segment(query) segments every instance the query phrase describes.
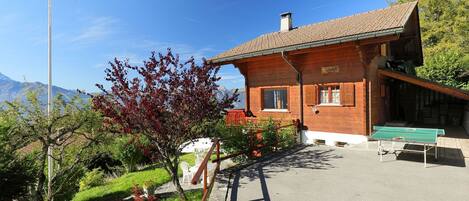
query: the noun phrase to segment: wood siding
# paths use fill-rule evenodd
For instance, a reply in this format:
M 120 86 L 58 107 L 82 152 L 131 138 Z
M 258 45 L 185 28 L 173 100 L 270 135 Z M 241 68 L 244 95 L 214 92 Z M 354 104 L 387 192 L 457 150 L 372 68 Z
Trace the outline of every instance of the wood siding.
M 303 72 L 304 94 L 303 106 L 304 110 L 304 123 L 308 130 L 352 134 L 366 134 L 366 89 L 364 79 L 365 69 L 360 58 L 359 52 L 355 46 L 350 45 L 334 48 L 317 48 L 304 54 L 297 54 L 289 57 L 294 66 Z M 257 118 L 265 118 L 271 116 L 275 118 L 286 119 L 300 119 L 299 85 L 297 81 L 297 75 L 294 69 L 292 69 L 279 55 L 256 59 L 242 64 L 234 65 L 243 67 L 246 73 L 249 96 L 249 109 Z M 262 89 L 277 87 L 284 87 L 288 88 L 288 112 L 268 112 L 262 110 Z M 317 86 L 330 84 L 342 86 L 347 93 L 353 91 L 353 97 L 344 97 L 345 105 L 337 106 L 333 106 L 317 105 L 318 99 L 317 94 L 309 94 L 318 92 Z M 338 72 L 325 73 L 321 71 L 321 67 L 328 67 L 331 66 L 338 66 Z

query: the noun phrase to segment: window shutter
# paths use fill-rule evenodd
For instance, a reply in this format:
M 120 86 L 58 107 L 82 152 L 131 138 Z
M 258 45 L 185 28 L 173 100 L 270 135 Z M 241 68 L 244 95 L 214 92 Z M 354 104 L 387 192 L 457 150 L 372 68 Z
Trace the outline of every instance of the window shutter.
M 316 85 L 305 85 L 304 88 L 304 92 L 305 104 L 309 106 L 313 105 L 317 105 L 318 103 L 318 86 Z
M 340 87 L 340 93 L 341 91 L 340 97 L 341 101 L 341 105 L 346 106 L 354 106 L 355 102 L 355 96 L 354 83 L 342 83 Z

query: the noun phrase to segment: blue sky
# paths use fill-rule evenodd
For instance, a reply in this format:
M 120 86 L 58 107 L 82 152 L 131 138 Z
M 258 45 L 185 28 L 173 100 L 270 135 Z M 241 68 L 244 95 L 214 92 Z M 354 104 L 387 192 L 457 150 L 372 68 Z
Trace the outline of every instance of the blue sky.
M 107 66 L 107 62 L 116 57 L 130 59 L 131 63 L 139 64 L 150 55 L 150 51 L 164 51 L 168 46 L 183 57 L 195 56 L 195 58 L 210 57 L 215 55 L 262 34 L 279 30 L 279 14 L 288 11 L 292 12 L 294 27 L 380 8 L 388 6 L 385 0 L 362 0 L 358 1 L 340 0 L 319 0 L 293 1 L 279 0 L 275 1 L 247 0 L 242 1 L 226 0 L 189 1 L 185 0 L 158 1 L 154 0 L 123 1 L 115 0 L 54 0 L 53 5 L 53 84 L 70 89 L 83 89 L 89 92 L 97 91 L 94 83 L 104 83 L 104 70 Z M 37 0 L 31 1 L 17 0 L 4 2 L 0 8 L 0 72 L 18 81 L 40 82 L 47 83 L 47 0 Z M 220 84 L 228 88 L 243 88 L 244 80 L 236 68 L 228 65 L 223 67 L 220 73 L 222 79 Z

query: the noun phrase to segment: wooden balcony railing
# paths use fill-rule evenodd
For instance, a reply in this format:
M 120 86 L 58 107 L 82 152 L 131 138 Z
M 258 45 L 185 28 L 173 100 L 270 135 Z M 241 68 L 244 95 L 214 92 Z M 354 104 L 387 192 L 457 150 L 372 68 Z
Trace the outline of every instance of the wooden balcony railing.
M 220 139 L 214 139 L 211 147 L 207 153 L 204 158 L 190 182 L 194 185 L 198 184 L 199 181 L 203 173 L 203 194 L 202 201 L 207 200 L 213 187 L 215 183 L 216 175 L 219 174 L 221 161 L 238 156 L 244 154 L 248 155 L 254 151 L 258 151 L 266 145 L 259 144 L 259 146 L 256 146 L 251 149 L 244 152 L 235 153 L 224 157 L 220 157 Z M 233 110 L 227 118 L 227 125 L 241 125 L 245 124 L 250 121 L 253 122 L 258 123 L 259 119 L 251 117 L 246 117 L 243 110 Z M 216 167 L 213 173 L 210 177 L 210 182 L 208 183 L 209 172 L 208 168 L 208 164 L 212 155 L 215 149 L 216 153 L 216 159 L 212 160 L 211 163 L 216 163 Z M 284 125 L 277 127 L 277 129 L 281 129 L 290 126 L 295 126 L 298 130 L 299 120 L 291 120 L 290 124 Z M 251 133 L 253 135 L 257 135 L 262 134 L 262 130 L 259 129 L 257 132 Z
M 194 185 L 198 184 L 198 183 L 203 172 L 203 194 L 202 201 L 203 201 L 207 200 L 210 193 L 214 185 L 216 176 L 217 174 L 220 170 L 220 162 L 221 164 L 220 155 L 220 143 L 218 139 L 214 139 L 211 147 L 207 153 L 194 176 L 190 182 Z M 207 165 L 213 153 L 214 149 L 216 149 L 216 163 L 216 167 L 214 171 L 213 175 L 210 176 L 210 183 L 207 182 L 208 172 L 208 167 Z

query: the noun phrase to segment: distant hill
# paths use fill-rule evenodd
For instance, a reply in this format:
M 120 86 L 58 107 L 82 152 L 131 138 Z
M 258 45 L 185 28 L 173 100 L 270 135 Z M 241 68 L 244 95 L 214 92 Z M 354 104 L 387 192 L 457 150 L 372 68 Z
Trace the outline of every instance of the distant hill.
M 28 91 L 34 90 L 39 92 L 39 98 L 41 102 L 45 104 L 47 101 L 47 85 L 39 82 L 22 82 L 16 81 L 0 73 L 0 103 L 7 101 L 22 100 L 23 102 L 26 98 L 26 95 Z M 53 95 L 60 93 L 64 95 L 66 99 L 68 99 L 78 94 L 77 90 L 70 90 L 55 86 L 53 86 Z M 245 92 L 243 88 L 238 91 L 239 95 L 239 101 L 235 103 L 235 108 L 244 108 L 245 104 Z M 221 86 L 219 89 L 220 93 L 218 95 L 219 99 L 223 93 L 227 93 L 232 94 L 235 90 L 226 88 Z M 79 94 L 84 100 L 90 98 L 87 95 Z
M 20 100 L 24 101 L 26 99 L 26 95 L 28 91 L 37 91 L 39 94 L 39 100 L 43 103 L 47 103 L 47 85 L 39 82 L 22 82 L 16 81 L 0 73 L 0 102 L 9 101 Z M 79 93 L 75 90 L 70 90 L 55 86 L 53 86 L 53 95 L 59 93 L 63 95 L 67 100 Z M 83 99 L 87 99 L 89 96 L 81 94 L 80 95 Z

